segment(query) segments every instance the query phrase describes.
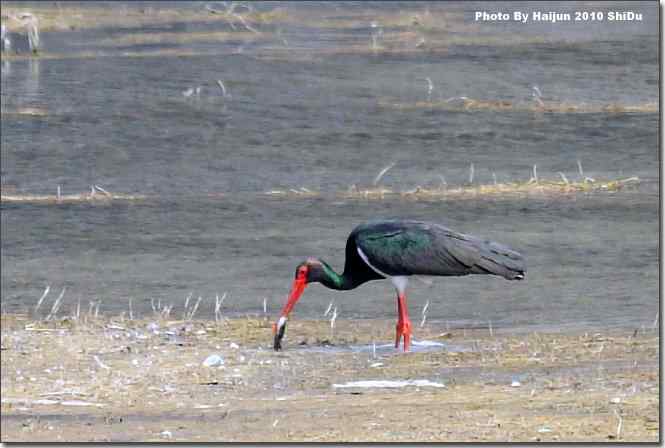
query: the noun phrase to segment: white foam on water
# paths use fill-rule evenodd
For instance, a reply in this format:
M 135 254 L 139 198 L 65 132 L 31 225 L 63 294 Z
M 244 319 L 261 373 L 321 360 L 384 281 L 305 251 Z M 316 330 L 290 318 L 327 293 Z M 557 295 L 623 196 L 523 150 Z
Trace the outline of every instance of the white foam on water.
M 104 405 L 99 403 L 95 403 L 82 401 L 78 400 L 66 400 L 64 401 L 48 399 L 40 399 L 18 398 L 4 398 L 0 401 L 4 404 L 14 404 L 37 405 L 51 405 L 74 406 L 80 406 L 84 407 L 88 406 L 97 407 L 104 407 Z
M 419 387 L 426 387 L 445 388 L 446 386 L 441 383 L 432 382 L 428 380 L 407 380 L 409 381 L 401 380 L 396 381 L 384 380 L 366 380 L 362 381 L 349 382 L 342 384 L 333 384 L 333 388 L 399 388 L 412 386 Z
M 402 346 L 396 349 L 393 343 L 381 344 L 377 343 L 374 347 L 372 344 L 364 345 L 353 345 L 313 346 L 302 348 L 302 350 L 326 353 L 347 352 L 366 353 L 374 353 L 377 355 L 404 354 Z M 472 349 L 461 345 L 425 340 L 418 341 L 412 339 L 410 352 L 415 353 L 419 352 L 444 350 L 450 352 L 465 352 L 472 351 Z
M 77 400 L 69 400 L 67 401 L 61 401 L 60 404 L 64 406 L 73 406 L 90 407 L 88 406 L 95 407 L 104 407 L 104 405 L 103 404 L 88 402 Z
M 424 340 L 422 341 L 418 341 L 414 340 L 413 342 L 412 340 L 412 346 L 421 347 L 444 347 L 447 345 L 445 344 L 440 342 Z

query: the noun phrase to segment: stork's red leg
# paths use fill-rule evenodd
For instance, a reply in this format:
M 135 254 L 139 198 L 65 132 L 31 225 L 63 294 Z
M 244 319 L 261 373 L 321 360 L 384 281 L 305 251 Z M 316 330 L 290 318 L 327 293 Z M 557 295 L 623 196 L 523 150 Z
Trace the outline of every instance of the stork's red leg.
M 411 322 L 408 315 L 408 308 L 406 302 L 406 298 L 405 294 L 398 294 L 397 303 L 398 320 L 396 328 L 396 335 L 395 348 L 399 347 L 400 340 L 404 335 L 404 342 L 403 347 L 405 352 L 409 350 L 410 346 L 411 333 Z
M 402 300 L 401 302 L 400 297 L 398 294 L 397 301 L 397 311 L 398 319 L 396 327 L 395 349 L 399 347 L 400 339 L 401 341 L 403 323 L 402 312 Z

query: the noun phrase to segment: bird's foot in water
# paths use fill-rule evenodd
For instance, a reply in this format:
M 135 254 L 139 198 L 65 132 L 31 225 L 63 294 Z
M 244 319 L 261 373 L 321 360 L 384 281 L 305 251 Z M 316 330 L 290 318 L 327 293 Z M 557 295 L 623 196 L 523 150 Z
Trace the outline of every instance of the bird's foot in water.
M 400 322 L 398 321 L 396 329 L 396 333 L 395 348 L 399 348 L 399 343 L 403 335 L 404 339 L 403 348 L 405 352 L 409 351 L 410 347 L 411 333 L 412 335 L 411 327 L 411 323 L 408 319 L 407 321 Z

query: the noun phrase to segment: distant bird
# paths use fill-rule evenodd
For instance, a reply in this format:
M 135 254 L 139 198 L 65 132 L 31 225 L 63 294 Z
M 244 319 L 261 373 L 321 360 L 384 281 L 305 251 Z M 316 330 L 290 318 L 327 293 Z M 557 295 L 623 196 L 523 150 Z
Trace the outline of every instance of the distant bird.
M 314 258 L 309 258 L 297 266 L 291 292 L 278 320 L 273 326 L 275 350 L 280 350 L 288 317 L 308 283 L 318 282 L 331 289 L 340 290 L 351 290 L 368 281 L 384 279 L 390 279 L 397 290 L 397 306 L 398 318 L 396 331 L 395 348 L 399 347 L 400 340 L 404 337 L 403 347 L 405 352 L 409 350 L 411 335 L 411 322 L 409 318 L 406 300 L 406 289 L 410 275 L 461 276 L 471 274 L 491 274 L 501 276 L 509 280 L 523 280 L 527 271 L 521 254 L 499 243 L 456 232 L 438 224 L 409 220 L 377 220 L 360 225 L 353 230 L 347 240 L 345 265 L 343 274 L 338 274 L 324 261 Z

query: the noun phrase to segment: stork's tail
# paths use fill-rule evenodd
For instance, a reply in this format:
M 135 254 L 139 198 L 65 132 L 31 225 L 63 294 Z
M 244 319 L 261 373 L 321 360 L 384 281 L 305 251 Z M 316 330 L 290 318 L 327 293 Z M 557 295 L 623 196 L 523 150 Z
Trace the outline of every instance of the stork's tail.
M 472 268 L 472 273 L 485 274 L 492 274 L 501 276 L 509 280 L 523 280 L 526 276 L 526 266 L 523 256 L 519 253 L 501 244 L 490 241 L 484 241 L 479 248 L 480 253 L 480 257 L 478 261 Z

